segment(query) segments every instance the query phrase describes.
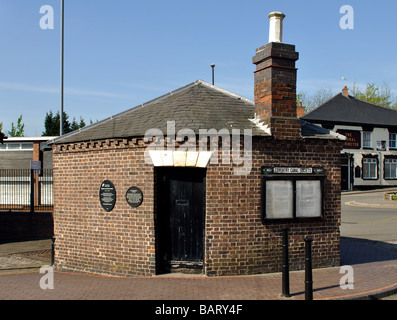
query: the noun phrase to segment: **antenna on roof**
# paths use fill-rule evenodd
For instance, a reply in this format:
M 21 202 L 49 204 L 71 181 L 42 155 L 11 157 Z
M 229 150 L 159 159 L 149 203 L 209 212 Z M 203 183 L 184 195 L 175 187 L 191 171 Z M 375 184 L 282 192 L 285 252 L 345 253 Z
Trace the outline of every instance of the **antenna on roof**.
M 345 85 L 345 79 L 346 81 L 345 77 L 342 76 L 341 80 L 342 78 L 342 89 Z
M 214 72 L 215 64 L 213 63 L 211 64 L 212 72 L 212 85 L 214 85 Z

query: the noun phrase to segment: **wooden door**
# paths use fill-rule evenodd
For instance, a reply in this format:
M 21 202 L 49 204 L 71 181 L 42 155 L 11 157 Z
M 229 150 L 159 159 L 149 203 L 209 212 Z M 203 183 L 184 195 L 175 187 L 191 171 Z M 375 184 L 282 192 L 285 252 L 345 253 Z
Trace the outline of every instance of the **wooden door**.
M 205 192 L 205 170 L 184 168 L 162 168 L 158 170 L 157 182 L 158 184 L 157 195 L 158 203 L 157 218 L 157 236 L 158 246 L 159 268 L 164 272 L 168 272 L 177 270 L 182 271 L 187 271 L 197 269 L 202 269 L 204 253 Z

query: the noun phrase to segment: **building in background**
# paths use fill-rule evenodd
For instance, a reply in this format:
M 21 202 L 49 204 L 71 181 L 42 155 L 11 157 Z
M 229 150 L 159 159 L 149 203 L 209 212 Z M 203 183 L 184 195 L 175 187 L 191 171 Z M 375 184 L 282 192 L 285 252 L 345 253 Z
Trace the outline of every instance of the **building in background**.
M 57 137 L 10 137 L 4 140 L 3 144 L 0 144 L 0 169 L 31 169 L 31 161 L 42 161 L 42 169 L 52 169 L 52 155 L 51 148 L 47 142 Z
M 342 190 L 352 190 L 356 188 L 381 187 L 388 187 L 397 186 L 397 111 L 360 100 L 348 94 L 348 90 L 346 86 L 343 91 L 322 105 L 300 118 L 301 119 L 341 134 L 347 137 L 345 145 L 342 151 L 343 155 L 341 169 L 341 184 Z
M 4 140 L 3 144 L 0 144 L 0 211 L 20 211 L 24 212 L 45 211 L 52 211 L 53 198 L 52 191 L 52 150 L 48 145 L 48 141 L 56 137 L 11 137 Z

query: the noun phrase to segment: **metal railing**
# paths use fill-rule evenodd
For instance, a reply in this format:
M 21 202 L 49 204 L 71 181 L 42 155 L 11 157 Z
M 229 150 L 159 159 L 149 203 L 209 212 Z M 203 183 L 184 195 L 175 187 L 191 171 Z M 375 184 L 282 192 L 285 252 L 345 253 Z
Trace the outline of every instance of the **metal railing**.
M 53 173 L 52 169 L 37 170 L 25 169 L 0 169 L 0 211 L 13 211 L 34 212 L 38 211 L 43 212 L 53 211 Z

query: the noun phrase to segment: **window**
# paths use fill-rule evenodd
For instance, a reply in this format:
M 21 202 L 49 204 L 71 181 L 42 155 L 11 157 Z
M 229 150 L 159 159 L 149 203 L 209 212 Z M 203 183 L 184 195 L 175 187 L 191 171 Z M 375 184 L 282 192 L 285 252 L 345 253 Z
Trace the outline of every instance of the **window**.
M 366 148 L 372 148 L 372 141 L 371 132 L 363 132 L 363 147 Z
M 396 138 L 397 134 L 393 133 L 390 133 L 389 136 L 389 148 L 392 149 L 396 149 L 397 147 Z
M 384 167 L 384 175 L 385 179 L 397 179 L 397 159 L 386 158 L 385 160 Z
M 21 150 L 33 150 L 33 143 L 21 143 Z
M 377 159 L 375 158 L 363 158 L 363 169 L 362 171 L 363 175 L 363 179 L 377 179 Z
M 33 150 L 33 143 L 25 142 L 21 143 L 6 143 L 0 144 L 0 151 L 15 151 L 22 150 L 29 151 Z
M 7 149 L 10 150 L 20 150 L 20 144 L 18 143 L 19 144 L 15 143 L 8 143 L 7 145 Z
M 382 151 L 386 151 L 386 141 L 382 140 L 383 141 L 377 141 L 377 150 Z
M 324 176 L 312 176 L 306 175 L 302 176 L 294 175 L 274 175 L 262 177 L 262 219 L 263 223 L 276 220 L 288 220 L 315 219 L 321 219 L 323 215 Z

